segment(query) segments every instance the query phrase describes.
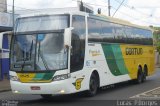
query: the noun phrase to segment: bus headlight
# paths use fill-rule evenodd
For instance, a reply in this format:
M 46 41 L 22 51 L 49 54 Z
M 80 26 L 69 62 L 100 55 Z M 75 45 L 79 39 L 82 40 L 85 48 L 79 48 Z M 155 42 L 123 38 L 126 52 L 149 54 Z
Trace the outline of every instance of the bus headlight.
M 53 77 L 53 81 L 65 80 L 66 79 L 70 78 L 72 76 L 69 74 L 64 74 L 62 75 L 58 75 Z
M 11 76 L 10 74 L 10 80 L 15 81 L 19 81 L 19 78 L 16 76 Z

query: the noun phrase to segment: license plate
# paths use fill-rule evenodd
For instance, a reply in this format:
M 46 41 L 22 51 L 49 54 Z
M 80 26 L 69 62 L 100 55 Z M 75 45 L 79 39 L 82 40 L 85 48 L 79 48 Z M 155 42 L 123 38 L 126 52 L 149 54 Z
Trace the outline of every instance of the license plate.
M 38 86 L 31 86 L 31 90 L 40 90 L 40 87 Z

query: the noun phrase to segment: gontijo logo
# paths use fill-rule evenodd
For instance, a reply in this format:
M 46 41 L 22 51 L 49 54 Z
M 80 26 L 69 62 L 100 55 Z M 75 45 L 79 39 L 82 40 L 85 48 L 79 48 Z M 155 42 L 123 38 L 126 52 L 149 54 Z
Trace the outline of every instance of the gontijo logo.
M 91 54 L 93 56 L 97 56 L 101 55 L 100 50 L 89 50 L 89 54 Z
M 143 53 L 143 49 L 141 48 L 126 48 L 126 55 L 142 55 Z

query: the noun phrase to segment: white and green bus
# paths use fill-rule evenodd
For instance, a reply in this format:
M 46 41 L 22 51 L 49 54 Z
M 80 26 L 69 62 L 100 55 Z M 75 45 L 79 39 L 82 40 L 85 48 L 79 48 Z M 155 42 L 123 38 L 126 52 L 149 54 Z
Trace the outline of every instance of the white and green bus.
M 147 76 L 154 74 L 154 50 L 152 38 L 152 31 L 148 28 L 141 27 L 128 22 L 104 16 L 96 15 L 78 11 L 69 11 L 67 12 L 60 12 L 52 14 L 25 15 L 18 18 L 16 22 L 16 26 L 12 40 L 11 44 L 10 63 L 10 82 L 13 93 L 26 94 L 38 94 L 44 97 L 49 97 L 56 94 L 69 94 L 84 91 L 86 91 L 88 95 L 93 96 L 96 94 L 98 88 L 109 85 L 130 80 L 137 80 L 138 83 L 144 82 Z

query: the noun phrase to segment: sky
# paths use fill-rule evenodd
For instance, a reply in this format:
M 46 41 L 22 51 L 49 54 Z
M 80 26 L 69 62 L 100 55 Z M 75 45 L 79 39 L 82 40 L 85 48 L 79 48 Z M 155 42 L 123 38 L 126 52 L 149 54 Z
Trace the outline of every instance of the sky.
M 120 7 L 116 13 L 115 12 L 123 0 L 110 0 L 111 8 L 111 16 L 125 20 L 126 20 L 132 23 L 144 26 L 149 26 L 151 25 L 160 27 L 160 0 L 124 0 L 123 5 Z M 37 9 L 54 8 L 73 7 L 75 7 L 77 6 L 77 0 L 14 0 L 15 4 L 16 10 L 25 9 Z M 102 12 L 102 14 L 107 15 L 108 15 L 108 9 L 107 4 L 108 6 L 108 0 L 83 0 L 83 1 L 94 8 L 94 12 L 97 13 L 97 9 L 100 8 L 101 8 Z M 11 8 L 12 2 L 13 0 L 9 0 L 7 2 L 9 11 Z M 113 16 L 114 12 L 116 14 Z

